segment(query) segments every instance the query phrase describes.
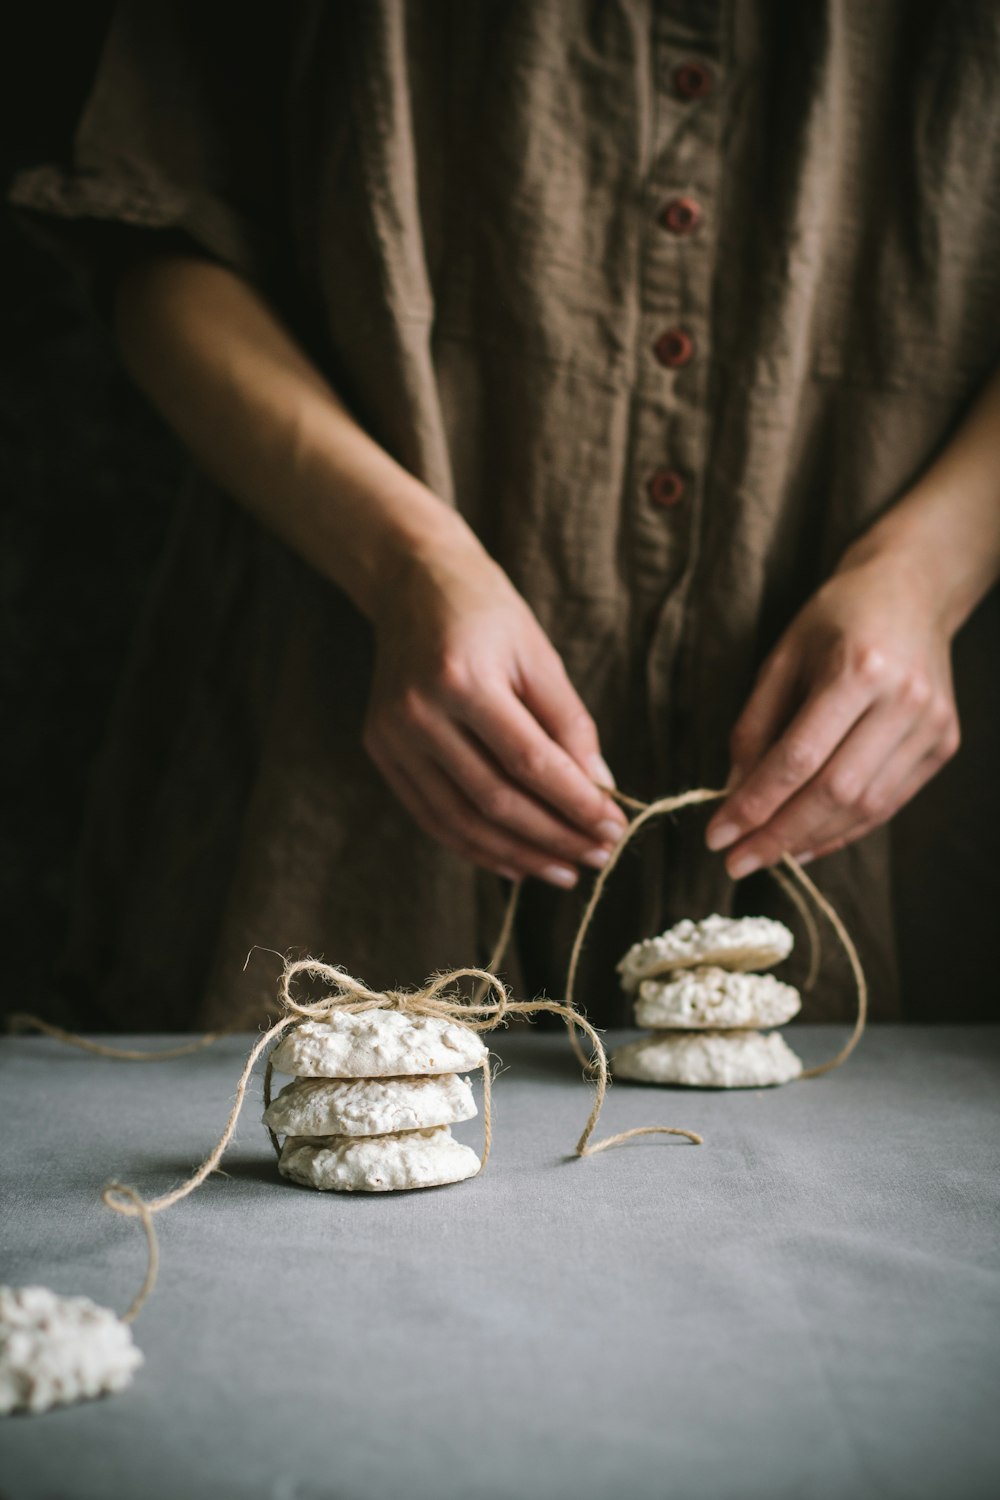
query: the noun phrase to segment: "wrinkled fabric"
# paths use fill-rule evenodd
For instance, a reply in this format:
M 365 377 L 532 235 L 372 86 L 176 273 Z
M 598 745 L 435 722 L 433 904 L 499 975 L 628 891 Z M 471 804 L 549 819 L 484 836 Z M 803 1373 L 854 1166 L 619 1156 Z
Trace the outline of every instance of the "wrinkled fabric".
M 620 786 L 640 797 L 725 781 L 728 736 L 764 654 L 856 535 L 905 492 L 946 441 L 1000 354 L 1000 16 L 995 7 L 829 0 L 809 6 L 753 0 L 491 0 L 473 4 L 372 0 L 365 4 L 298 5 L 278 21 L 220 6 L 120 5 L 69 162 L 39 166 L 17 179 L 13 200 L 96 277 L 168 235 L 237 269 L 271 299 L 372 436 L 470 522 L 535 610 L 596 721 Z M 95 780 L 65 974 L 108 1024 L 162 1027 L 258 1019 L 273 996 L 275 960 L 251 946 L 320 953 L 377 985 L 417 983 L 435 968 L 485 959 L 499 922 L 504 890 L 419 834 L 366 759 L 359 741 L 372 656 L 371 630 L 344 597 L 200 476 L 191 477 L 137 637 Z M 599 1021 L 623 1017 L 611 965 L 628 943 L 683 915 L 740 909 L 788 914 L 765 875 L 734 888 L 702 843 L 706 814 L 690 813 L 647 835 L 616 875 L 587 951 L 579 996 Z M 900 1016 L 893 875 L 914 928 L 925 931 L 952 844 L 971 840 L 937 804 L 933 845 L 916 828 L 895 871 L 885 830 L 817 866 L 817 877 L 854 932 L 869 976 L 875 1016 Z M 559 994 L 582 896 L 528 887 L 508 972 L 520 989 Z M 823 981 L 806 1003 L 804 1019 L 843 1019 L 853 1003 L 845 965 L 828 949 Z M 972 862 L 970 909 L 995 910 L 996 878 Z M 695 201 L 694 231 L 676 234 L 661 217 L 676 199 Z M 995 651 L 997 611 L 978 630 L 978 652 Z M 954 996 L 921 1000 L 922 1014 L 953 1015 Z

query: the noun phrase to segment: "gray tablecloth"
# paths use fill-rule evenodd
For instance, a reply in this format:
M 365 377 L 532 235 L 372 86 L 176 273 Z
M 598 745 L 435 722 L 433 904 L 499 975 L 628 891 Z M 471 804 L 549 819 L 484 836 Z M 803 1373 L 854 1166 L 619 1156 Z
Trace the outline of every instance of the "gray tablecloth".
M 992 1500 L 1000 1493 L 1000 1275 L 997 1157 L 1000 1029 L 872 1029 L 849 1065 L 827 1077 L 774 1090 L 724 1094 L 615 1086 L 600 1131 L 659 1121 L 703 1131 L 704 1147 L 653 1136 L 587 1160 L 566 1159 L 588 1110 L 589 1095 L 562 1035 L 501 1035 L 494 1043 L 506 1066 L 495 1086 L 495 1153 L 483 1177 L 454 1187 L 394 1196 L 322 1196 L 281 1181 L 259 1123 L 259 1081 L 222 1176 L 158 1220 L 164 1259 L 159 1287 L 135 1328 L 148 1363 L 124 1395 L 0 1425 L 4 1500 L 190 1500 L 256 1496 L 272 1500 L 647 1500 L 862 1500 L 866 1497 Z M 141 1231 L 98 1206 L 97 1188 L 113 1174 L 153 1195 L 179 1179 L 219 1134 L 245 1045 L 233 1037 L 202 1056 L 156 1065 L 111 1063 L 26 1037 L 1 1046 L 5 1197 L 2 1279 L 15 1284 L 38 1281 L 124 1309 L 144 1267 Z M 844 1035 L 838 1028 L 799 1028 L 789 1034 L 808 1062 L 829 1054 Z M 475 1121 L 456 1132 L 478 1143 Z

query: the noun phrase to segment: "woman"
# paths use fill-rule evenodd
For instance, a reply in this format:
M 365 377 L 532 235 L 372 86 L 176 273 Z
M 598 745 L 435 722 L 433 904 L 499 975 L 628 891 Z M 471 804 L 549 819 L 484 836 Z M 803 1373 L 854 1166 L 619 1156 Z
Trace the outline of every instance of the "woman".
M 433 968 L 484 959 L 500 918 L 504 877 L 529 879 L 508 972 L 521 990 L 559 993 L 582 873 L 601 866 L 623 823 L 607 785 L 641 796 L 733 780 L 720 809 L 649 837 L 616 875 L 591 944 L 580 997 L 598 1021 L 618 1019 L 610 964 L 630 941 L 684 914 L 771 906 L 764 867 L 788 850 L 810 859 L 860 942 L 879 1016 L 899 1015 L 886 823 L 957 750 L 950 642 L 1000 572 L 999 26 L 992 6 L 781 4 L 623 0 L 455 5 L 375 0 L 249 20 L 234 7 L 120 5 L 68 164 L 23 173 L 14 200 L 91 267 L 127 364 L 197 460 L 109 732 L 85 848 L 70 964 L 109 1025 L 189 1026 L 258 1018 L 273 995 L 273 972 L 250 945 L 318 952 L 378 985 L 417 983 Z M 843 1019 L 850 996 L 834 966 L 807 1015 Z

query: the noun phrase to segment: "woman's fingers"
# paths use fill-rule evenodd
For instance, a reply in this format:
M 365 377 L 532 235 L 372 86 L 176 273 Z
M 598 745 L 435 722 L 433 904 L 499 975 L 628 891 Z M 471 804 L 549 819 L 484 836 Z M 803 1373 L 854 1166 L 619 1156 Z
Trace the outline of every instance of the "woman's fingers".
M 571 863 L 585 863 L 597 869 L 607 862 L 609 846 L 614 838 L 599 833 L 587 834 L 560 819 L 553 811 L 514 783 L 471 734 L 443 717 L 435 717 L 426 724 L 424 749 L 463 794 L 468 804 L 490 825 L 507 831 L 525 844 L 546 852 L 549 859 Z
M 443 770 L 428 758 L 423 757 L 407 766 L 392 758 L 381 759 L 378 766 L 420 828 L 460 857 L 510 879 L 534 876 L 562 888 L 572 888 L 578 881 L 577 871 L 570 865 L 553 859 L 550 854 L 523 841 L 491 823 L 468 801 Z
M 936 746 L 935 749 L 922 757 L 915 765 L 910 765 L 909 774 L 902 779 L 896 779 L 896 767 L 887 767 L 887 778 L 895 787 L 878 814 L 860 822 L 835 837 L 821 837 L 814 849 L 803 852 L 802 862 L 807 863 L 835 852 L 857 841 L 888 821 L 932 779 L 950 756 Z
M 582 832 L 563 821 L 551 810 L 511 781 L 489 753 L 465 728 L 441 714 L 428 710 L 403 743 L 396 746 L 396 759 L 416 773 L 413 761 L 414 750 L 437 765 L 462 794 L 467 808 L 498 830 L 505 830 L 517 840 L 546 853 L 549 860 L 567 864 L 583 863 L 597 869 L 607 862 L 610 839 Z
M 900 765 L 889 764 L 878 773 L 872 782 L 871 797 L 874 808 L 883 821 L 901 807 L 958 752 L 960 744 L 960 734 L 957 716 L 952 703 L 946 703 L 921 722 L 900 748 Z
M 803 788 L 782 805 L 763 827 L 756 829 L 730 849 L 726 861 L 728 872 L 737 879 L 778 861 L 786 851 L 794 854 L 809 851 L 846 835 L 851 828 L 880 814 L 884 803 L 872 794 L 880 775 L 890 760 L 897 768 L 897 778 L 908 772 L 915 756 L 923 755 L 926 746 L 912 747 L 908 755 L 901 749 L 912 737 L 912 720 L 899 703 L 877 703 L 862 715 L 821 768 Z
M 706 837 L 710 850 L 730 849 L 756 830 L 760 830 L 814 778 L 871 703 L 874 695 L 873 686 L 862 674 L 851 673 L 826 680 L 807 699 L 782 734 L 728 798 L 710 822 Z
M 871 708 L 808 786 L 781 809 L 765 828 L 754 833 L 730 851 L 726 865 L 733 878 L 741 878 L 759 867 L 773 864 L 786 852 L 811 858 L 853 842 L 892 817 L 956 752 L 959 742 L 958 725 L 950 699 L 945 698 L 914 716 L 913 705 L 905 694 Z
M 571 682 L 561 658 L 555 650 L 547 650 L 538 654 L 522 672 L 517 687 L 522 701 L 553 740 L 564 749 L 592 780 L 605 787 L 615 786 L 613 774 L 601 754 L 597 727 Z
M 603 867 L 627 820 L 565 746 L 557 742 L 518 696 L 524 674 L 475 674 L 472 656 L 454 652 L 429 680 L 376 694 L 365 725 L 364 746 L 420 825 L 450 848 L 489 868 L 517 875 L 535 875 L 567 888 L 577 882 L 577 866 Z M 546 719 L 606 782 L 611 776 L 600 760 L 595 726 L 569 683 L 557 657 L 545 670 L 532 673 L 532 692 L 540 703 L 548 684 Z M 530 656 L 532 663 L 555 656 L 546 640 Z
M 617 804 L 597 787 L 566 750 L 548 735 L 536 718 L 508 687 L 501 685 L 471 695 L 455 706 L 456 715 L 490 751 L 515 789 L 532 794 L 536 800 L 555 810 L 569 825 L 585 833 L 591 844 L 610 845 L 616 840 L 626 822 Z M 491 792 L 487 810 L 494 821 L 507 823 L 516 805 L 510 789 L 502 783 Z

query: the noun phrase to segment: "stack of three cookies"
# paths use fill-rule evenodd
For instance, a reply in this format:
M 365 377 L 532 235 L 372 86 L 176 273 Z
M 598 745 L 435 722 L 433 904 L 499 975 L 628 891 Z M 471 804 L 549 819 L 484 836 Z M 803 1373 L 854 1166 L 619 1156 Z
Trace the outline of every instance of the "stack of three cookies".
M 783 1025 L 798 1012 L 802 1004 L 797 990 L 769 975 L 749 971 L 772 966 L 787 957 L 793 947 L 793 935 L 782 923 L 763 917 L 727 918 L 715 914 L 697 922 L 685 919 L 657 937 L 633 945 L 617 966 L 626 993 L 636 994 L 635 1020 L 656 1033 L 619 1049 L 610 1060 L 616 1077 L 656 1083 L 702 1087 L 757 1087 L 787 1082 L 801 1075 L 802 1063 L 777 1032 L 763 1033 L 757 1028 Z
M 357 1014 L 335 1009 L 327 1020 L 306 1020 L 287 1033 L 270 1058 L 274 1070 L 296 1076 L 269 1105 L 262 1118 L 270 1130 L 283 1137 L 278 1169 L 288 1178 L 319 1190 L 380 1192 L 428 1187 L 461 1181 L 475 1175 L 481 1167 L 478 1154 L 452 1137 L 450 1125 L 478 1114 L 469 1079 L 458 1076 L 463 1070 L 483 1067 L 489 1052 L 475 1030 L 452 1021 L 375 1007 Z

